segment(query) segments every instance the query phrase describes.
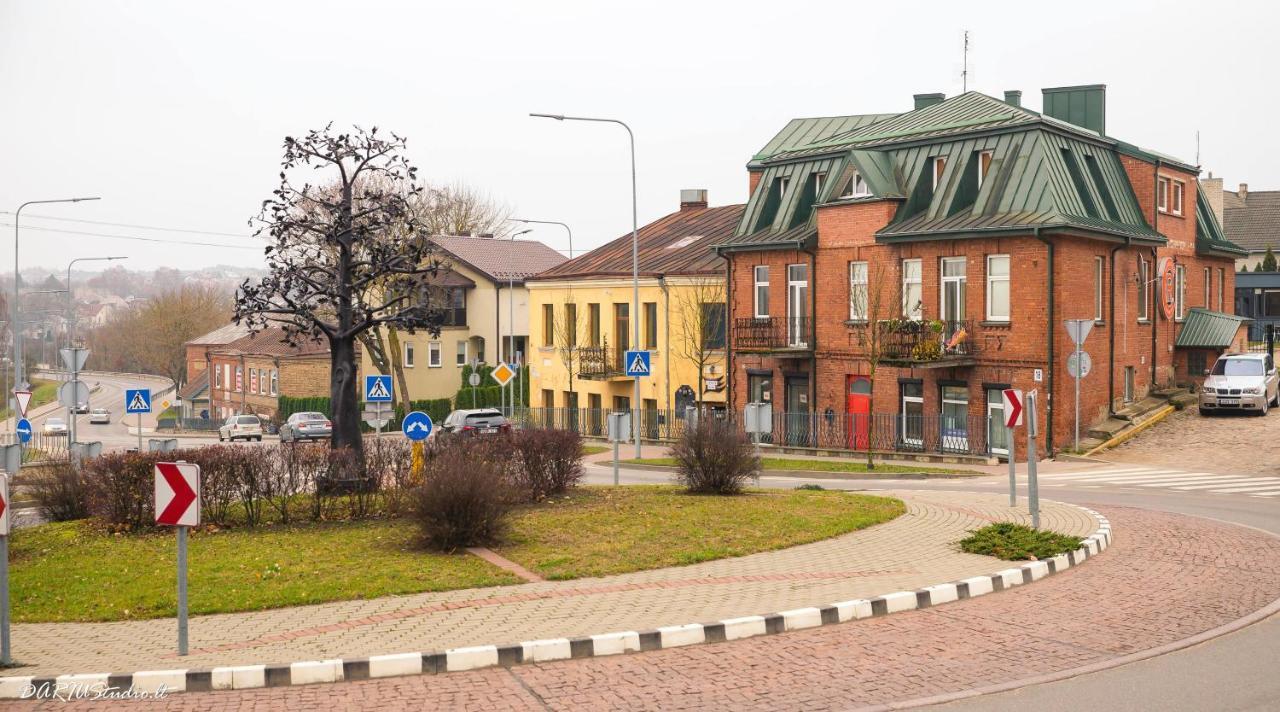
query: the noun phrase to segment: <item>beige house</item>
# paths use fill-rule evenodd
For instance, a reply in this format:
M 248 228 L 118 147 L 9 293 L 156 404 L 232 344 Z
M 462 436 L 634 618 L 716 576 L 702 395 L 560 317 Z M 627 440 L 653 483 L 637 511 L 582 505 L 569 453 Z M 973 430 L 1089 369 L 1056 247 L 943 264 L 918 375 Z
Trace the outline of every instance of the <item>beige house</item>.
M 439 336 L 435 338 L 423 330 L 416 333 L 396 332 L 410 401 L 452 397 L 460 387 L 463 366 L 471 362 L 494 363 L 499 359 L 523 363 L 527 352 L 529 299 L 525 279 L 566 261 L 564 257 L 543 243 L 532 241 L 516 241 L 488 236 L 439 236 L 433 238 L 450 269 L 440 276 L 438 284 L 446 289 L 447 316 Z M 361 361 L 362 375 L 379 373 L 366 350 Z

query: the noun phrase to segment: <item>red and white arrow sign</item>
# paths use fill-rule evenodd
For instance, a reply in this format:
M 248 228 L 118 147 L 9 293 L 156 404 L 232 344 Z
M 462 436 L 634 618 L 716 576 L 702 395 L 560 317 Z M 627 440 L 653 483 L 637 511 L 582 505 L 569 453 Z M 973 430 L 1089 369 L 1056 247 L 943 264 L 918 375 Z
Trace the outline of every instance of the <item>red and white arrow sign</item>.
M 1006 427 L 1010 428 L 1014 428 L 1022 425 L 1024 412 L 1023 405 L 1023 394 L 1021 390 L 1015 389 L 1004 389 L 1002 392 Z
M 8 536 L 10 532 L 9 480 L 8 474 L 0 474 L 0 536 Z
M 32 392 L 28 390 L 15 390 L 14 395 L 17 402 L 17 406 L 21 417 L 26 417 L 28 405 L 32 396 Z
M 162 462 L 155 465 L 155 501 L 156 523 L 160 525 L 183 526 L 195 526 L 199 524 L 200 507 L 199 496 L 200 467 L 193 463 L 166 463 Z

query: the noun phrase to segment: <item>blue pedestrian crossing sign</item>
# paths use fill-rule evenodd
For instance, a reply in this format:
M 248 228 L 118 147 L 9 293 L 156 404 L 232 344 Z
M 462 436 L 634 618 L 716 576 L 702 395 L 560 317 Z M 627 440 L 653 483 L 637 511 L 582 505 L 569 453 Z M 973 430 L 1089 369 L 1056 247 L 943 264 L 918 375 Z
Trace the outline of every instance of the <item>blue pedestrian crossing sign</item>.
M 31 422 L 26 418 L 21 418 L 16 425 L 16 433 L 20 443 L 25 444 L 31 441 L 33 429 Z
M 636 377 L 646 377 L 651 375 L 651 352 L 639 350 L 627 350 L 625 354 L 624 362 L 626 367 L 626 375 Z
M 149 389 L 126 389 L 125 394 L 126 414 L 145 413 L 150 413 L 152 410 L 152 404 L 151 393 Z
M 429 415 L 421 411 L 412 411 L 405 416 L 402 422 L 402 432 L 410 441 L 419 441 L 424 440 L 429 437 L 433 429 L 433 422 Z
M 374 403 L 392 401 L 392 383 L 390 375 L 365 375 L 364 401 Z

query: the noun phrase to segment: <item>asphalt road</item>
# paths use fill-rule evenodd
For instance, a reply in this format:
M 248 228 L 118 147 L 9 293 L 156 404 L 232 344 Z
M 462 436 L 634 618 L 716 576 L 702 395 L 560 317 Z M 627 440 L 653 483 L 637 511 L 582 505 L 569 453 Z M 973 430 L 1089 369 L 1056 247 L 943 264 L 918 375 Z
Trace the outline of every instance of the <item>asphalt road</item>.
M 1280 615 L 1265 621 L 1187 649 L 1129 665 L 1054 683 L 1037 685 L 1005 693 L 984 696 L 939 706 L 948 710 L 1069 710 L 1092 709 L 1123 710 L 1212 710 L 1235 711 L 1275 709 L 1280 696 L 1280 677 L 1274 671 L 1280 658 Z M 1280 500 L 1239 495 L 1105 486 L 1083 487 L 1061 486 L 1042 489 L 1040 497 L 1085 505 L 1121 505 L 1191 515 L 1242 524 L 1280 534 Z M 965 480 L 871 480 L 795 477 L 761 477 L 762 487 L 790 488 L 803 484 L 819 484 L 826 488 L 867 491 L 905 489 L 1007 492 L 1007 476 L 997 475 Z M 621 481 L 630 484 L 671 482 L 671 475 L 665 472 L 621 468 Z M 613 483 L 612 469 L 609 465 L 592 464 L 587 467 L 587 481 L 596 484 Z M 1019 468 L 1019 501 L 1025 505 L 1025 473 Z

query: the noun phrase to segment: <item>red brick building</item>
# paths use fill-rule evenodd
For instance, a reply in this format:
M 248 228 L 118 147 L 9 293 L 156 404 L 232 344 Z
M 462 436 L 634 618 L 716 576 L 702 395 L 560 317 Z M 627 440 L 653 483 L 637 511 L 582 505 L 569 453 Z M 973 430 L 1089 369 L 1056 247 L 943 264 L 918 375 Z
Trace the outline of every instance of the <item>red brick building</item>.
M 773 441 L 800 447 L 844 447 L 1004 454 L 1007 446 L 1002 423 L 1000 389 L 1039 390 L 1040 441 L 1051 450 L 1072 445 L 1074 387 L 1066 366 L 1073 348 L 1063 320 L 1088 319 L 1094 323 L 1084 349 L 1092 356 L 1092 371 L 1081 383 L 1082 430 L 1152 390 L 1185 379 L 1204 353 L 1175 349 L 1176 336 L 1189 321 L 1232 309 L 1234 261 L 1243 251 L 1228 242 L 1198 188 L 1198 167 L 1105 136 L 1104 86 L 1045 89 L 1045 114 L 1020 107 L 1020 93 L 1009 92 L 1004 102 L 972 91 L 950 99 L 918 94 L 913 112 L 794 120 L 748 163 L 751 197 L 736 233 L 715 248 L 727 261 L 730 332 L 730 399 L 736 411 L 750 402 L 769 401 L 779 416 Z
M 273 420 L 278 412 L 280 396 L 301 397 L 329 397 L 330 352 L 326 342 L 318 343 L 307 340 L 294 347 L 284 343 L 284 331 L 279 328 L 269 328 L 252 335 L 248 335 L 222 346 L 211 347 L 207 353 L 208 369 L 206 373 L 211 375 L 210 402 L 210 417 L 217 421 L 236 414 L 254 414 Z

